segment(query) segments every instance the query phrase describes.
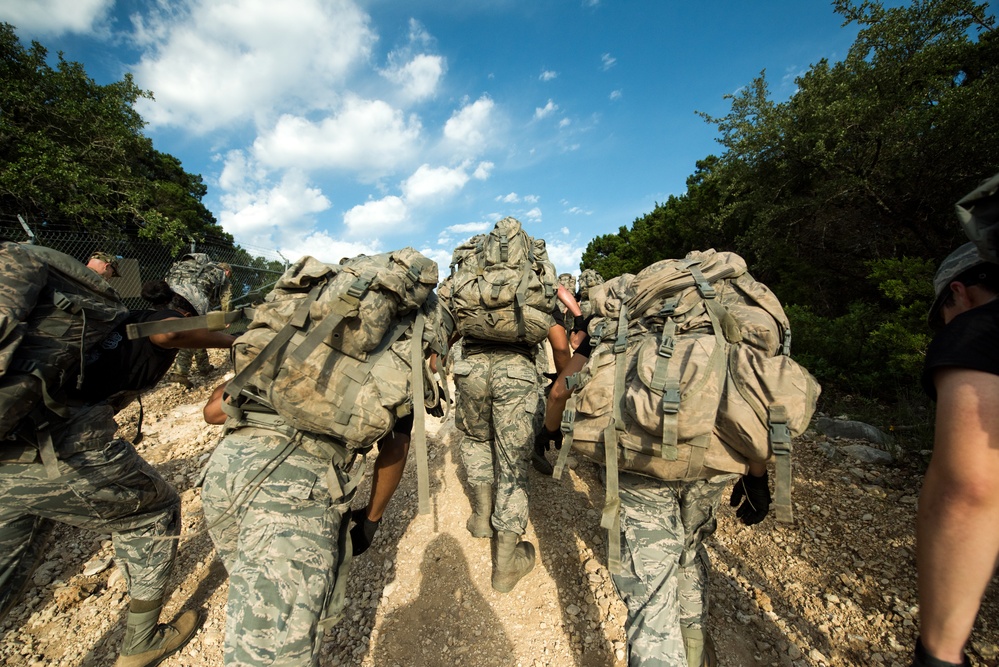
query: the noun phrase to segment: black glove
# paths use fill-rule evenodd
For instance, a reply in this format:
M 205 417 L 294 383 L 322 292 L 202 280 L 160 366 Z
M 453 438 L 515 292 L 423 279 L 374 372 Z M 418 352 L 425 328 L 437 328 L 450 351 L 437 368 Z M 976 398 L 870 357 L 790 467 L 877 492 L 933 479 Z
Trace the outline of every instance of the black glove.
M 352 555 L 357 556 L 363 553 L 369 548 L 374 537 L 379 527 L 380 521 L 370 521 L 366 516 L 367 508 L 351 510 L 350 519 L 354 524 L 350 529 L 350 533 L 352 545 Z
M 445 413 L 443 401 L 439 401 L 432 407 L 427 409 L 426 411 L 428 415 L 438 418 L 443 418 Z
M 543 373 L 544 377 L 548 380 L 548 384 L 545 386 L 544 391 L 546 397 L 550 392 L 552 387 L 557 379 L 558 375 L 557 373 Z
M 953 663 L 940 660 L 930 655 L 923 645 L 920 638 L 917 638 L 917 642 L 914 654 L 914 659 L 910 667 L 962 667 L 971 665 L 970 660 L 965 653 L 964 660 L 960 663 Z
M 536 448 L 540 450 L 543 444 L 544 450 L 551 449 L 553 445 L 556 450 L 560 450 L 562 446 L 564 435 L 560 430 L 550 431 L 542 425 L 541 429 L 537 435 L 535 444 Z
M 768 514 L 771 501 L 771 496 L 768 484 L 768 476 L 765 472 L 763 476 L 757 477 L 750 474 L 743 475 L 736 483 L 730 499 L 730 505 L 738 508 L 736 515 L 745 525 L 753 525 L 762 521 Z
M 586 329 L 585 322 L 585 318 L 581 315 L 577 315 L 579 316 L 574 316 L 573 323 L 573 331 L 583 331 Z

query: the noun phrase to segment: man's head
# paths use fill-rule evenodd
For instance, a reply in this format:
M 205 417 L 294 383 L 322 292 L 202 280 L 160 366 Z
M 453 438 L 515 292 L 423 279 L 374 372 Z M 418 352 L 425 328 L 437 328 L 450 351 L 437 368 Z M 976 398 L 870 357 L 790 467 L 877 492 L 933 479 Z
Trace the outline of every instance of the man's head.
M 960 247 L 945 258 L 935 274 L 934 281 L 935 299 L 929 313 L 928 320 L 931 327 L 938 328 L 948 323 L 959 314 L 993 300 L 999 293 L 999 266 L 982 260 L 975 245 L 969 242 Z
M 91 255 L 86 266 L 106 279 L 113 277 L 120 276 L 118 258 L 108 252 L 98 251 Z

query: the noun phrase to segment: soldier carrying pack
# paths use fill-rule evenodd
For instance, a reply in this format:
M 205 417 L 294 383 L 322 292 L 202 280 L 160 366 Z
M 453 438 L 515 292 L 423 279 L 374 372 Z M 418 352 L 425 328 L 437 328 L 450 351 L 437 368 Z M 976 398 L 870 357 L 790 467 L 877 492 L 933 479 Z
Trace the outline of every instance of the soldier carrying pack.
M 626 274 L 589 290 L 597 319 L 591 323 L 592 355 L 576 379 L 579 388 L 565 409 L 562 429 L 566 436 L 554 476 L 559 477 L 571 446 L 607 468 L 607 495 L 602 524 L 610 533 L 609 564 L 619 566 L 618 470 L 624 470 L 664 480 L 696 480 L 726 473 L 746 474 L 749 462 L 777 461 L 775 510 L 778 520 L 791 521 L 791 438 L 804 432 L 814 411 L 820 388 L 812 376 L 789 357 L 790 327 L 782 307 L 771 291 L 748 274 L 744 260 L 734 253 L 691 252 L 682 260 L 662 260 L 634 275 Z

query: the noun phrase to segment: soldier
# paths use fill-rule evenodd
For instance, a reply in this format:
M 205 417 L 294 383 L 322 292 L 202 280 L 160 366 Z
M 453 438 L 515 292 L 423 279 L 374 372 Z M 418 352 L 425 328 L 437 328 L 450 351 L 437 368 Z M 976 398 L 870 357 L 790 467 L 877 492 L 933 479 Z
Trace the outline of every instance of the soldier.
M 114 255 L 101 251 L 97 251 L 88 260 L 87 267 L 93 270 L 99 275 L 106 280 L 120 276 L 118 260 Z
M 114 436 L 118 428 L 113 415 L 144 390 L 154 387 L 169 367 L 177 350 L 184 345 L 230 347 L 234 337 L 204 330 L 162 334 L 132 340 L 124 337 L 124 323 L 178 318 L 193 314 L 194 308 L 161 281 L 144 285 L 143 296 L 158 308 L 134 314 L 108 336 L 87 359 L 82 387 L 67 389 L 67 414 L 37 427 L 38 420 L 25 419 L 14 434 L 15 441 L 0 449 L 0 619 L 6 614 L 29 583 L 31 573 L 42 555 L 41 540 L 53 520 L 112 534 L 116 562 L 127 583 L 130 599 L 125 635 L 116 667 L 145 667 L 154 665 L 181 648 L 198 627 L 198 612 L 189 609 L 170 624 L 158 623 L 177 547 L 176 537 L 180 531 L 180 500 L 175 490 L 142 458 L 128 441 Z
M 221 308 L 227 309 L 230 296 L 230 280 L 232 272 L 231 266 L 224 262 L 212 262 L 208 256 L 202 253 L 193 253 L 185 256 L 173 266 L 166 279 L 172 288 L 185 294 L 198 309 L 198 315 Z M 187 388 L 193 387 L 190 378 L 193 363 L 197 368 L 199 373 L 206 376 L 214 370 L 206 350 L 202 349 L 183 349 L 177 356 L 173 368 L 167 377 L 168 381 L 180 384 Z

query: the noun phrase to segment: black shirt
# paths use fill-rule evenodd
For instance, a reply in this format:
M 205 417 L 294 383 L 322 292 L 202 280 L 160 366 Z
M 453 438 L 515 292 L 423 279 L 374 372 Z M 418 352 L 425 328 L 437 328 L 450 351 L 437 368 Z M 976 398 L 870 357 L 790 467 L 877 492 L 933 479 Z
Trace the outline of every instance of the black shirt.
M 182 313 L 172 310 L 135 310 L 87 355 L 83 384 L 76 397 L 89 403 L 98 403 L 122 392 L 131 394 L 125 404 L 138 394 L 154 387 L 168 371 L 179 350 L 161 348 L 153 343 L 148 337 L 129 339 L 126 334 L 126 325 L 134 323 L 153 322 L 171 318 L 183 317 Z
M 931 399 L 936 400 L 937 396 L 934 381 L 934 372 L 938 369 L 948 367 L 964 368 L 999 375 L 999 298 L 958 315 L 936 334 L 927 351 L 922 380 L 922 386 Z

